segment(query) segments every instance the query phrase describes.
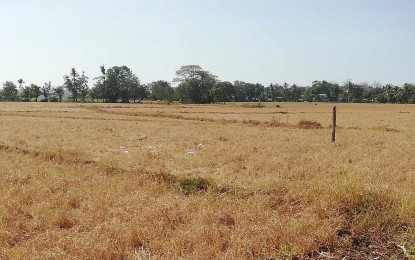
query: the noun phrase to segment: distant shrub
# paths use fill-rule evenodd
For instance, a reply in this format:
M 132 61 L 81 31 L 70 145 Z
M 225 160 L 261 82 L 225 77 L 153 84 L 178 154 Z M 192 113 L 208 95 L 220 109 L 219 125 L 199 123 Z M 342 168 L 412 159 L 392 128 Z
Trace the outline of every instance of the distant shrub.
M 322 128 L 322 126 L 319 122 L 307 120 L 301 120 L 297 125 L 298 128 L 305 129 L 318 129 Z
M 59 100 L 59 98 L 55 96 L 51 96 L 49 100 L 51 102 L 58 102 Z
M 231 215 L 227 213 L 223 215 L 218 219 L 219 224 L 226 226 L 231 229 L 233 229 L 234 228 L 236 223 L 235 218 Z
M 186 195 L 193 194 L 201 192 L 206 192 L 209 186 L 210 186 L 210 182 L 206 179 L 199 176 L 197 177 L 187 177 L 183 178 L 179 181 L 180 189 L 181 192 Z
M 72 228 L 75 224 L 69 217 L 63 214 L 61 214 L 57 216 L 54 221 L 55 226 L 56 226 L 61 229 L 67 229 Z

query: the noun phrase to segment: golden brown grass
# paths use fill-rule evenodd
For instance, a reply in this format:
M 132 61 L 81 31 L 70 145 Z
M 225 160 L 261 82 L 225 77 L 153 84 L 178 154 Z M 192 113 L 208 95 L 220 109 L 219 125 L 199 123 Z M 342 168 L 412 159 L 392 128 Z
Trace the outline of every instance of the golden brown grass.
M 352 239 L 363 236 L 405 246 L 409 255 L 415 246 L 415 198 L 414 122 L 415 105 L 337 104 L 339 125 L 336 144 L 331 143 L 331 104 L 283 103 L 276 109 L 275 104 L 263 103 L 260 109 L 230 103 L 225 105 L 99 104 L 0 103 L 0 259 L 44 258 L 59 259 L 73 258 L 82 259 L 213 259 L 244 259 L 303 257 L 324 247 L 337 257 L 346 249 L 356 247 Z M 319 123 L 321 128 L 299 128 L 300 121 Z M 339 229 L 351 234 L 350 239 L 339 238 Z
M 297 125 L 299 128 L 304 129 L 318 129 L 322 128 L 321 124 L 319 122 L 307 120 L 301 120 Z

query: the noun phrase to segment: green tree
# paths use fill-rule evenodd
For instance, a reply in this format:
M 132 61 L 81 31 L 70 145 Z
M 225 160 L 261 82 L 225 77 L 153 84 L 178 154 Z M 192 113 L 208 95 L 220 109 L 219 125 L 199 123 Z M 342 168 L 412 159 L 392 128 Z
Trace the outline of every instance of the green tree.
M 235 98 L 235 89 L 233 84 L 229 82 L 220 82 L 215 84 L 211 90 L 211 95 L 213 96 L 213 100 L 217 102 L 226 102 L 233 101 Z
M 59 102 L 62 102 L 62 99 L 64 95 L 65 91 L 63 86 L 57 86 L 59 87 L 55 87 L 53 90 L 53 94 L 57 96 L 59 100 Z
M 104 97 L 104 92 L 106 89 L 106 70 L 103 64 L 101 67 L 100 65 L 101 76 L 96 77 L 93 79 L 97 81 L 96 82 L 90 92 L 90 96 L 93 101 L 96 100 L 98 103 L 98 99 L 103 99 Z
M 83 102 L 88 92 L 88 78 L 83 71 L 81 76 L 76 72 L 75 68 L 72 68 L 70 74 L 71 75 L 65 75 L 64 78 L 64 87 L 70 92 L 72 96 L 71 97 L 76 103 L 80 97 Z
M 309 88 L 305 89 L 304 95 L 304 99 L 310 102 L 316 100 L 320 100 L 320 95 L 322 94 L 326 95 L 327 99 L 326 101 L 336 102 L 340 99 L 339 98 L 341 91 L 340 86 L 336 83 L 331 83 L 324 80 L 322 81 L 313 81 L 312 86 Z
M 293 84 L 290 88 L 290 93 L 289 97 L 290 97 L 289 101 L 295 102 L 301 99 L 303 91 L 303 89 L 298 86 L 299 85 Z
M 370 87 L 371 87 L 371 93 L 369 94 L 373 102 L 384 103 L 386 103 L 387 102 L 386 97 L 383 92 L 382 85 L 379 81 L 376 81 L 372 83 Z
M 350 81 L 351 80 L 347 80 L 344 84 L 344 86 L 347 91 L 347 101 L 356 103 L 357 102 L 362 102 L 363 98 L 364 91 L 363 87 Z
M 106 78 L 106 70 L 103 64 L 101 67 L 100 65 L 100 70 L 102 75 L 94 78 L 94 80 L 105 82 Z
M 95 86 L 93 87 L 92 87 L 89 93 L 89 95 L 93 102 L 97 102 L 102 98 L 101 93 L 99 87 Z
M 45 82 L 44 86 L 42 88 L 42 95 L 44 96 L 44 100 L 47 101 L 49 101 L 51 88 L 51 82 L 49 81 L 50 82 Z
M 328 91 L 328 95 L 329 101 L 334 102 L 335 102 L 339 101 L 339 97 L 341 93 L 341 91 L 340 86 L 336 83 L 328 83 L 327 85 Z
M 130 98 L 134 100 L 133 101 L 135 104 L 136 100 L 140 101 L 148 98 L 150 94 L 149 93 L 148 87 L 146 85 L 142 85 L 138 83 L 140 82 L 137 82 L 130 85 Z
M 31 90 L 30 86 L 25 86 L 22 90 L 20 94 L 20 95 L 23 99 L 24 101 L 29 102 L 32 97 L 32 88 Z
M 256 101 L 260 101 L 262 96 L 263 96 L 264 92 L 265 89 L 263 85 L 256 83 L 258 84 L 248 83 L 244 83 L 243 82 L 242 87 L 244 90 L 243 92 L 245 93 L 247 101 L 251 101 L 249 102 Z
M 38 86 L 34 84 L 31 84 L 30 86 L 31 92 L 31 96 L 34 98 L 35 98 L 36 103 L 38 101 L 38 97 L 42 94 L 41 92 L 41 88 Z
M 283 89 L 282 93 L 283 101 L 290 101 L 290 89 L 289 89 L 290 87 L 288 83 L 284 83 L 282 86 L 282 91 Z
M 25 83 L 25 81 L 24 80 L 20 78 L 18 81 L 17 79 L 17 81 L 19 85 L 19 88 L 22 92 L 23 88 L 23 83 Z
M 204 89 L 201 81 L 197 79 L 191 78 L 190 78 L 179 84 L 178 88 L 177 86 L 177 92 L 179 96 L 179 100 L 183 103 L 206 103 L 208 102 L 210 97 L 210 93 L 205 89 Z
M 200 66 L 196 65 L 186 65 L 188 66 L 183 66 L 178 70 L 176 72 L 176 77 L 172 82 L 179 83 L 178 90 L 179 99 L 183 102 L 200 103 L 209 103 L 212 99 L 210 93 L 213 86 L 217 81 L 217 76 L 214 75 L 207 71 L 204 71 Z
M 247 101 L 247 95 L 245 85 L 247 83 L 240 81 L 236 81 L 234 82 L 235 96 L 235 101 L 238 102 L 243 102 Z
M 400 103 L 409 103 L 410 99 L 415 95 L 415 85 L 413 84 L 405 83 L 402 88 L 399 89 L 396 94 L 396 101 Z
M 3 85 L 2 96 L 5 101 L 16 101 L 18 96 L 18 92 L 17 87 L 12 81 L 6 81 Z
M 116 66 L 112 67 L 107 70 L 101 65 L 101 70 L 102 76 L 95 78 L 97 81 L 95 84 L 96 91 L 94 89 L 95 95 L 100 96 L 107 102 L 114 103 L 118 102 L 119 98 L 123 102 L 129 102 L 130 98 L 133 98 L 135 102 L 136 99 L 141 100 L 144 96 L 144 86 L 141 86 L 138 77 L 132 73 L 131 69 L 126 66 Z
M 266 87 L 264 91 L 265 99 L 266 101 L 270 101 L 274 102 L 277 101 L 277 97 L 279 97 L 280 96 L 278 92 L 278 84 L 272 84 L 272 83 L 267 87 Z
M 384 94 L 386 93 L 382 92 L 375 95 L 375 102 L 382 103 L 387 103 L 388 101 L 388 97 Z
M 386 84 L 382 89 L 385 96 L 386 96 L 387 102 L 392 103 L 396 103 L 397 93 L 399 89 L 398 86 L 395 86 L 391 84 Z
M 174 89 L 169 82 L 161 80 L 159 80 L 151 85 L 151 99 L 154 100 L 164 100 L 170 102 L 173 100 L 174 90 Z
M 249 83 L 245 83 L 244 85 L 245 91 L 247 98 L 248 101 L 256 101 L 256 96 L 257 98 L 256 92 L 256 88 L 255 84 Z
M 87 87 L 82 87 L 80 91 L 79 96 L 81 102 L 85 102 L 85 101 L 87 97 L 88 96 L 89 96 L 90 89 L 86 86 L 88 85 L 84 85 Z

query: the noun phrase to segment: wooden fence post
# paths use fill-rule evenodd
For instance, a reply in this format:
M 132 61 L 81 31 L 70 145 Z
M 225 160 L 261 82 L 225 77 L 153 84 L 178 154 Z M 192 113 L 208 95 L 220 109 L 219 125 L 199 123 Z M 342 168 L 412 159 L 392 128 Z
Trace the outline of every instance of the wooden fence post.
M 333 106 L 332 124 L 332 142 L 335 142 L 336 136 L 336 106 Z

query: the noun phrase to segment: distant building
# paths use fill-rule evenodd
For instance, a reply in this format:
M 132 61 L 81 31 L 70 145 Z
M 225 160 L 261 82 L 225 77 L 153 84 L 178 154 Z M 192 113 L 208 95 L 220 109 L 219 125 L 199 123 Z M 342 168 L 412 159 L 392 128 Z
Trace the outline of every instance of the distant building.
M 313 102 L 328 102 L 329 100 L 326 94 L 318 94 L 317 96 L 313 98 Z

